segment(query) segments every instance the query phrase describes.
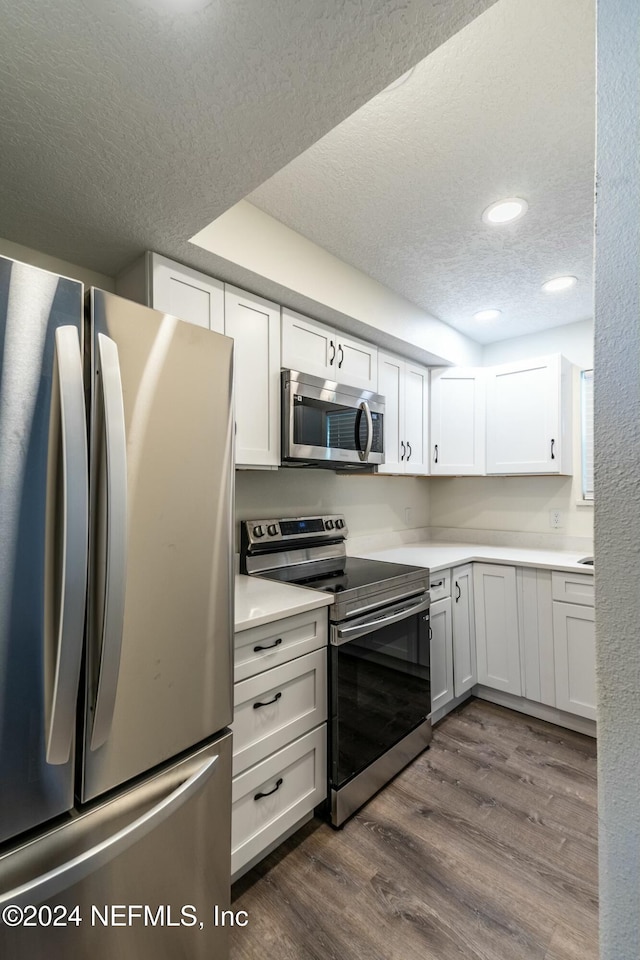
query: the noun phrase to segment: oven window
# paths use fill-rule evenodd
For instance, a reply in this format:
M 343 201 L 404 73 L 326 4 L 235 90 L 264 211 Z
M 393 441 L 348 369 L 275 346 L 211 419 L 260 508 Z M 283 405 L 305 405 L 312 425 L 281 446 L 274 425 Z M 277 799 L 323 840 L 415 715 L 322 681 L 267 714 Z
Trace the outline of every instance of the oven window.
M 430 712 L 430 689 L 428 615 L 423 612 L 340 646 L 330 646 L 331 699 L 330 752 L 330 770 L 332 786 L 337 789 L 365 768 L 425 720 Z
M 361 410 L 346 406 L 301 396 L 294 399 L 294 443 L 298 445 L 311 446 L 327 449 L 357 450 L 365 448 L 367 437 L 367 427 L 366 418 Z M 372 413 L 373 436 L 372 453 L 382 453 L 382 428 L 383 414 Z

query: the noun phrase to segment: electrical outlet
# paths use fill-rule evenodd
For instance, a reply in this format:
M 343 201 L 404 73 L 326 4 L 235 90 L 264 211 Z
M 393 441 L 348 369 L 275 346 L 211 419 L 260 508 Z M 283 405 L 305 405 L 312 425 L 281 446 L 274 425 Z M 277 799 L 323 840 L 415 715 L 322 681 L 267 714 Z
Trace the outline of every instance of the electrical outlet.
M 563 522 L 562 513 L 560 509 L 551 509 L 549 512 L 549 519 L 550 527 L 554 529 L 558 529 L 563 526 Z
M 411 522 L 411 508 L 409 507 L 405 507 L 405 525 L 409 525 Z

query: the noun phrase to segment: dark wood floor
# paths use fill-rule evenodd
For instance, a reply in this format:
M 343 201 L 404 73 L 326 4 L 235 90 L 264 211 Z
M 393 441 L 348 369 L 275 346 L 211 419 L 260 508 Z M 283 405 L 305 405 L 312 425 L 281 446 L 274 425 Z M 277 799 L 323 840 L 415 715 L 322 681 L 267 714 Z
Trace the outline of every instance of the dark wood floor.
M 475 699 L 447 717 L 436 729 L 432 746 L 338 832 L 315 820 L 233 886 L 234 908 L 249 911 L 249 926 L 232 931 L 231 960 L 334 960 L 593 960 L 597 958 L 597 834 L 595 742 L 589 738 Z

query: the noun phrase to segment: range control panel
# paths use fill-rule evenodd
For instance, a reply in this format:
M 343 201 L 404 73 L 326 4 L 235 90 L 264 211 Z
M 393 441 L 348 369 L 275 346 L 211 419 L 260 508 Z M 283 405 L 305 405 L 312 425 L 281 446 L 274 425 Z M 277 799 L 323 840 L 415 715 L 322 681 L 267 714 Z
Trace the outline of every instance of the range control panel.
M 313 539 L 346 539 L 347 531 L 344 515 L 331 515 L 331 516 L 242 521 L 242 533 L 243 549 L 264 544 L 281 543 L 295 543 Z

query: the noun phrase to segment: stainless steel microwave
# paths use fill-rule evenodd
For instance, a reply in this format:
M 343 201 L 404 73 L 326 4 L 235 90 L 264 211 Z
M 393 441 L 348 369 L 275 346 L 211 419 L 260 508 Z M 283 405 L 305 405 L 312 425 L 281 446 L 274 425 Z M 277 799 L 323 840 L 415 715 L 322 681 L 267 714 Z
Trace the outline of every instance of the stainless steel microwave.
M 385 398 L 380 395 L 294 371 L 282 371 L 282 465 L 305 464 L 312 466 L 334 468 L 372 468 L 384 462 L 384 432 Z

